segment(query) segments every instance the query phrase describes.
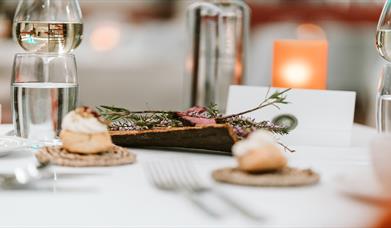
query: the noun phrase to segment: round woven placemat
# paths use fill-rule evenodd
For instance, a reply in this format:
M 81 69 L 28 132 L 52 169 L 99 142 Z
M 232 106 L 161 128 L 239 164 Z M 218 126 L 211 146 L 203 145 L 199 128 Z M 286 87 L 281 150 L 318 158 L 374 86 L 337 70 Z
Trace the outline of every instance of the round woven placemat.
M 279 171 L 266 173 L 254 174 L 244 172 L 236 168 L 224 168 L 213 171 L 212 176 L 216 181 L 238 185 L 256 186 L 263 187 L 288 187 L 310 185 L 315 184 L 319 182 L 320 176 L 316 173 L 310 169 L 300 169 L 287 167 Z
M 62 166 L 79 167 L 104 166 L 112 166 L 128 164 L 134 163 L 136 160 L 135 154 L 131 153 L 128 149 L 117 146 L 113 146 L 109 151 L 95 154 L 83 154 L 73 153 L 69 152 L 60 146 L 55 146 L 51 147 L 45 147 L 38 151 L 35 155 L 37 159 L 41 162 L 50 162 L 50 163 Z

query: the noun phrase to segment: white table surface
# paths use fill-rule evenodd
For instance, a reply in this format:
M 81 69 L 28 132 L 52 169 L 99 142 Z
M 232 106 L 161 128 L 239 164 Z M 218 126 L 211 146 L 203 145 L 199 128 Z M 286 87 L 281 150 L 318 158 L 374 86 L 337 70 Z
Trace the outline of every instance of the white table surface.
M 372 170 L 367 147 L 370 140 L 375 134 L 376 130 L 355 124 L 353 130 L 351 147 L 296 147 L 297 152 L 289 155 L 289 164 L 296 167 L 310 167 L 321 173 L 321 182 L 316 186 L 293 188 L 263 188 L 243 187 L 214 183 L 210 178 L 210 174 L 213 169 L 234 165 L 234 158 L 226 156 L 171 152 L 154 150 L 132 149 L 138 156 L 137 164 L 119 167 L 99 168 L 76 168 L 54 167 L 56 173 L 77 173 L 94 174 L 71 178 L 48 181 L 37 190 L 24 190 L 0 191 L 0 226 L 5 227 L 15 226 L 62 227 L 98 226 L 121 227 L 257 227 L 265 226 L 294 227 L 359 227 L 371 225 L 377 218 L 379 210 L 376 206 L 358 201 L 341 193 L 335 186 L 335 177 L 345 171 L 371 174 Z M 244 219 L 234 211 L 224 209 L 225 217 L 217 220 L 208 217 L 179 195 L 160 191 L 152 187 L 147 180 L 143 171 L 142 163 L 153 160 L 168 160 L 173 158 L 181 158 L 192 161 L 201 175 L 217 187 L 265 217 L 264 221 L 257 223 Z M 14 153 L 0 159 L 0 172 L 10 172 L 15 167 L 24 165 L 33 160 L 32 153 Z M 0 125 L 0 134 L 4 134 L 11 127 L 8 125 Z M 362 183 L 363 188 L 368 183 Z

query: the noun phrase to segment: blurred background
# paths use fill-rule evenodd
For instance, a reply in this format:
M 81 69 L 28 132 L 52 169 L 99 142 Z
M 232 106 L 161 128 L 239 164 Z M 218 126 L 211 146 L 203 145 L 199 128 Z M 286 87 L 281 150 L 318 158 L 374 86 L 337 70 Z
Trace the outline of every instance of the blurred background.
M 168 109 L 175 110 L 182 109 L 182 90 L 184 70 L 184 61 L 186 42 L 185 9 L 193 0 L 80 0 L 84 19 L 84 40 L 75 52 L 77 60 L 80 87 L 79 104 L 93 106 L 101 104 L 122 106 L 134 109 Z M 326 38 L 329 46 L 328 67 L 328 89 L 357 91 L 355 122 L 375 126 L 376 85 L 384 62 L 376 51 L 375 44 L 376 25 L 385 0 L 246 0 L 252 10 L 251 28 L 250 59 L 248 77 L 244 80 L 244 84 L 268 86 L 271 84 L 273 45 L 275 39 L 295 39 L 303 35 L 303 31 L 310 30 Z M 0 0 L 0 102 L 2 106 L 3 122 L 10 122 L 10 81 L 14 53 L 24 52 L 12 38 L 12 19 L 18 0 Z

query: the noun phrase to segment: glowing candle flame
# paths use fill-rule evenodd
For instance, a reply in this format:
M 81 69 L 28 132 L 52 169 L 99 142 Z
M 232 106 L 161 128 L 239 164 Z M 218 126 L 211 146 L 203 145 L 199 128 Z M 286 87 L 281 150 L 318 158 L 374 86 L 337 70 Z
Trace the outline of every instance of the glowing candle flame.
M 275 42 L 274 47 L 272 87 L 296 88 L 315 89 L 326 89 L 327 79 L 327 41 L 323 40 L 280 40 Z
M 311 67 L 304 61 L 292 61 L 287 63 L 281 67 L 281 75 L 283 79 L 283 80 L 292 85 L 299 87 L 304 86 L 309 82 L 311 75 Z

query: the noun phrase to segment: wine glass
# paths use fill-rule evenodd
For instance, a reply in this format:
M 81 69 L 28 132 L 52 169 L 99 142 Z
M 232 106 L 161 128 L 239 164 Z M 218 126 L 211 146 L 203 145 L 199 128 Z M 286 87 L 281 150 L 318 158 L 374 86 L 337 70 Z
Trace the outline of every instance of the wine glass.
M 382 74 L 379 80 L 377 95 L 376 120 L 376 124 L 378 132 L 382 133 L 391 132 L 391 65 L 387 64 L 383 67 Z M 381 56 L 387 61 L 391 63 L 391 0 L 387 0 L 384 5 L 383 9 L 378 22 L 376 36 L 376 47 Z
M 78 0 L 20 0 L 15 13 L 13 29 L 14 37 L 22 48 L 28 52 L 43 53 L 58 53 L 58 54 L 71 52 L 78 47 L 81 42 L 83 34 L 82 14 Z
M 377 27 L 376 38 L 376 47 L 381 56 L 386 60 L 386 61 L 391 62 L 391 10 L 391 0 L 387 0 L 384 5 Z

